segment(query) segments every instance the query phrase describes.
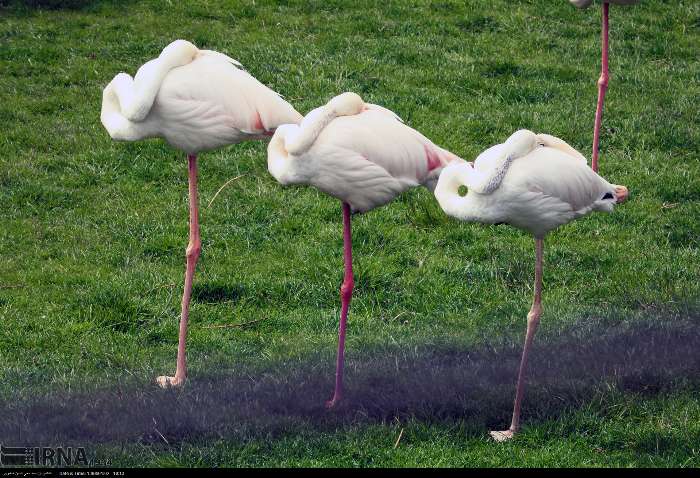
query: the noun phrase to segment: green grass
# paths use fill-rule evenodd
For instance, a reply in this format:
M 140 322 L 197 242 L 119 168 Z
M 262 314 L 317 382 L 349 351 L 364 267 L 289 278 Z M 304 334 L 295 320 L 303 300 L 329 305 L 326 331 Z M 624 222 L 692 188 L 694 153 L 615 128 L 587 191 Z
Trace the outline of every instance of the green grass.
M 183 156 L 158 140 L 129 144 L 112 142 L 99 122 L 101 90 L 118 71 L 133 72 L 176 37 L 229 54 L 304 113 L 348 89 L 389 108 L 436 143 L 468 159 L 520 128 L 555 134 L 589 156 L 599 63 L 599 8 L 578 11 L 563 1 L 503 2 L 237 2 L 71 2 L 75 9 L 28 8 L 12 2 L 0 8 L 0 207 L 0 398 L 3 411 L 21 409 L 31 400 L 50 404 L 55 396 L 143 391 L 160 400 L 152 378 L 174 370 L 187 226 L 186 164 Z M 689 353 L 690 369 L 670 365 L 667 384 L 657 390 L 623 386 L 604 373 L 551 409 L 538 405 L 558 381 L 536 382 L 546 362 L 534 362 L 522 434 L 510 444 L 497 445 L 485 440 L 488 426 L 507 426 L 519 351 L 531 295 L 534 248 L 532 238 L 511 228 L 462 224 L 446 218 L 429 192 L 417 189 L 353 221 L 356 287 L 349 320 L 347 389 L 352 404 L 338 419 L 323 414 L 274 415 L 285 427 L 267 427 L 252 415 L 214 437 L 205 433 L 149 439 L 143 437 L 90 443 L 90 453 L 119 465 L 262 466 L 700 466 L 700 416 L 697 354 Z M 545 243 L 544 313 L 535 355 L 564 340 L 573 350 L 613 328 L 682 323 L 697 331 L 700 290 L 700 164 L 698 160 L 700 84 L 700 4 L 689 2 L 646 1 L 634 8 L 611 7 L 611 79 L 603 123 L 601 173 L 612 182 L 629 186 L 632 199 L 610 215 L 593 215 L 554 231 Z M 249 143 L 202 155 L 199 167 L 203 252 L 198 266 L 189 337 L 190 390 L 213 376 L 258 377 L 292 392 L 300 380 L 318 383 L 302 398 L 319 407 L 331 392 L 342 267 L 340 203 L 310 188 L 281 188 L 266 171 L 265 144 Z M 362 394 L 382 397 L 382 370 L 395 386 L 417 385 L 410 366 L 444 350 L 498 350 L 510 357 L 506 377 L 477 413 L 458 395 L 444 402 L 453 411 L 442 415 L 428 393 L 371 414 Z M 226 179 L 246 174 L 223 191 L 211 207 L 205 206 Z M 261 320 L 248 328 L 214 329 L 211 325 Z M 662 350 L 651 349 L 645 357 L 648 369 Z M 379 357 L 375 382 L 367 357 Z M 468 383 L 456 382 L 443 390 L 468 388 Z M 561 381 L 573 378 L 562 368 Z

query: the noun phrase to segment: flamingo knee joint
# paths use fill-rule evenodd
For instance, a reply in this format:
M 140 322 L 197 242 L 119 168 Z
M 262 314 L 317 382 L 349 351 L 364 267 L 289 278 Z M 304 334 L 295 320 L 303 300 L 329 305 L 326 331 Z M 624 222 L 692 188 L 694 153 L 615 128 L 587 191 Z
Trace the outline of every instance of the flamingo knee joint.
M 528 323 L 539 323 L 540 318 L 542 314 L 542 308 L 541 306 L 539 307 L 533 307 L 529 312 L 527 316 L 527 319 Z
M 197 260 L 199 257 L 201 253 L 201 242 L 196 242 L 194 243 L 190 243 L 187 248 L 186 251 L 186 255 L 187 259 L 192 259 Z
M 341 291 L 341 297 L 345 299 L 349 299 L 351 297 L 354 287 L 354 281 L 351 279 L 343 282 L 341 286 L 340 293 Z

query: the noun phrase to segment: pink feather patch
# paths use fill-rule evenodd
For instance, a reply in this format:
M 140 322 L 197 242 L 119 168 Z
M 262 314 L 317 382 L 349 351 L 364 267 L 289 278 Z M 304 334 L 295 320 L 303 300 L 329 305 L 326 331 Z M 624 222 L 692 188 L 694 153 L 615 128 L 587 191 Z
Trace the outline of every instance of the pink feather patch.
M 428 172 L 429 172 L 442 166 L 442 163 L 437 153 L 433 149 L 426 145 L 424 145 L 424 149 L 426 154 L 427 168 Z
M 256 110 L 253 127 L 253 129 L 257 131 L 261 130 L 265 133 L 267 131 L 262 122 L 262 120 L 259 112 Z

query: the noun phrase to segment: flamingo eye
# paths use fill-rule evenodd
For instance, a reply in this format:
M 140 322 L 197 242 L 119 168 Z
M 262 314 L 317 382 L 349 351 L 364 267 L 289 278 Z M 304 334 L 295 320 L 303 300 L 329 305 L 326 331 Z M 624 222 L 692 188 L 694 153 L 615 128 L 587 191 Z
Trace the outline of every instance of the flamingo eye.
M 463 197 L 467 195 L 468 191 L 468 189 L 466 185 L 462 185 L 458 188 L 457 192 L 459 196 Z

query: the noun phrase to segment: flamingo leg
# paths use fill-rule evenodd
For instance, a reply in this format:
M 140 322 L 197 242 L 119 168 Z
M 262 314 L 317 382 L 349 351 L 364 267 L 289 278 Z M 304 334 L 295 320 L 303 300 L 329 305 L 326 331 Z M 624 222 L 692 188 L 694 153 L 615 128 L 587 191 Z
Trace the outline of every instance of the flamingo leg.
M 351 216 L 351 211 L 349 203 L 343 203 L 342 207 L 343 213 L 344 262 L 345 266 L 344 280 L 340 289 L 341 301 L 341 314 L 339 326 L 339 335 L 336 370 L 335 390 L 332 399 L 326 402 L 326 408 L 332 408 L 343 398 L 343 380 L 344 358 L 345 341 L 347 318 L 350 303 L 354 284 L 352 264 Z
M 604 101 L 609 79 L 608 62 L 608 32 L 608 20 L 609 4 L 604 2 L 602 8 L 602 29 L 601 33 L 602 39 L 602 48 L 601 75 L 598 81 L 598 98 L 595 118 L 592 155 L 592 162 L 591 167 L 596 173 L 598 170 L 599 143 Z
M 524 393 L 525 383 L 525 375 L 529 351 L 533 341 L 539 322 L 542 311 L 541 301 L 542 281 L 543 259 L 543 239 L 535 239 L 536 249 L 535 282 L 533 303 L 530 311 L 527 317 L 527 329 L 524 347 L 519 370 L 514 408 L 511 425 L 509 429 L 505 431 L 493 431 L 489 434 L 497 441 L 504 441 L 513 437 L 520 430 L 520 415 L 521 405 Z
M 186 357 L 186 342 L 190 300 L 196 264 L 201 252 L 201 244 L 198 215 L 197 182 L 197 155 L 188 155 L 189 191 L 189 212 L 190 216 L 189 223 L 189 241 L 186 251 L 186 267 L 184 288 L 181 307 L 181 316 L 179 332 L 176 372 L 174 377 L 168 376 L 161 376 L 157 378 L 157 382 L 161 387 L 166 388 L 171 386 L 176 387 L 183 384 L 187 376 Z

